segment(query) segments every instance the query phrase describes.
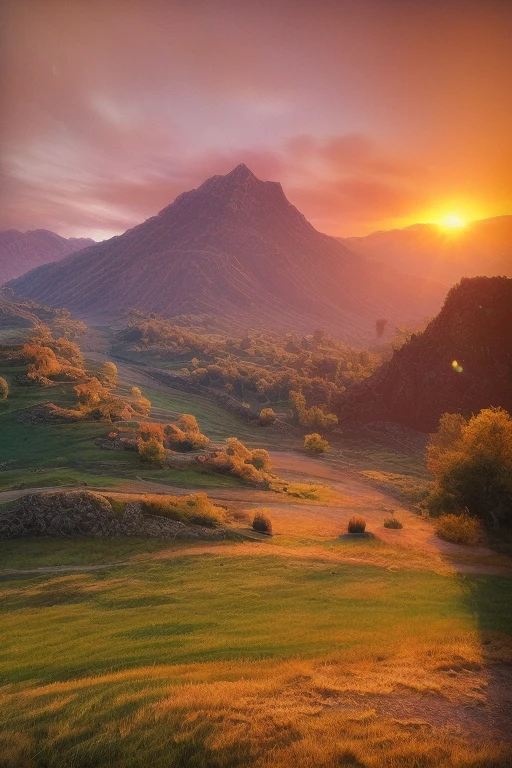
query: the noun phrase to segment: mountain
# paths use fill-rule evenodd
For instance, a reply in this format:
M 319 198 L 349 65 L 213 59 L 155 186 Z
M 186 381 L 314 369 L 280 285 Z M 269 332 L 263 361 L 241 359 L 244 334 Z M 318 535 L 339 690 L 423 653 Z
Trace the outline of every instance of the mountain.
M 23 232 L 13 229 L 0 232 L 0 285 L 21 275 L 34 268 L 44 264 L 57 261 L 74 252 L 95 244 L 95 241 L 87 238 L 71 238 L 67 239 L 47 230 L 34 230 Z
M 345 238 L 342 242 L 367 257 L 384 262 L 388 265 L 407 273 L 435 280 L 450 285 L 464 277 L 485 276 L 512 276 L 512 215 L 469 222 L 465 227 L 449 230 L 434 224 L 417 224 L 406 228 L 372 233 L 365 237 Z
M 317 231 L 286 198 L 280 183 L 259 181 L 243 163 L 225 176 L 213 176 L 196 189 L 183 194 L 157 215 L 125 233 L 58 262 L 35 270 L 11 283 L 16 292 L 52 306 L 64 306 L 83 316 L 110 318 L 130 307 L 170 317 L 183 314 L 211 314 L 253 326 L 310 329 L 320 326 L 341 332 L 351 341 L 374 338 L 376 318 L 405 321 L 431 314 L 439 308 L 446 288 L 398 273 L 387 267 L 370 262 L 333 238 Z
M 415 336 L 394 354 L 373 376 L 351 388 L 340 400 L 336 408 L 341 425 L 354 425 L 366 422 L 389 421 L 422 431 L 435 431 L 442 413 L 457 412 L 467 416 L 486 407 L 501 406 L 512 413 L 512 280 L 505 277 L 478 277 L 463 279 L 451 289 L 439 314 L 432 320 L 423 333 Z

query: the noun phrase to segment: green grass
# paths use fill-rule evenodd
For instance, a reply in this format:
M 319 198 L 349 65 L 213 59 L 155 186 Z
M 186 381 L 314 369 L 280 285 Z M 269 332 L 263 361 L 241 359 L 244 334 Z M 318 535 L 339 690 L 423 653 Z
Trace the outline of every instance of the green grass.
M 1 565 L 2 569 L 16 569 L 20 570 L 56 566 L 80 566 L 97 565 L 122 562 L 135 555 L 153 552 L 162 549 L 168 548 L 169 543 L 163 540 L 132 537 L 115 538 L 111 539 L 87 537 L 77 537 L 73 539 L 56 539 L 35 537 L 24 539 L 2 541 L 2 556 Z
M 442 576 L 427 572 L 391 572 L 386 569 L 271 556 L 230 556 L 219 544 L 209 554 L 195 555 L 184 548 L 171 559 L 151 560 L 93 572 L 0 582 L 0 679 L 0 723 L 4 730 L 0 762 L 5 768 L 51 768 L 77 766 L 230 768 L 266 765 L 370 766 L 388 764 L 381 755 L 398 748 L 403 760 L 389 765 L 469 768 L 476 745 L 469 745 L 467 758 L 450 759 L 453 750 L 461 749 L 455 735 L 416 726 L 406 738 L 405 732 L 352 703 L 348 713 L 326 710 L 323 701 L 360 687 L 371 690 L 404 680 L 413 691 L 432 690 L 435 669 L 458 653 L 474 654 L 479 632 L 512 633 L 512 595 L 506 578 Z M 301 744 L 306 756 L 323 744 L 339 745 L 340 754 L 367 754 L 363 763 L 346 762 L 328 755 L 327 745 L 312 764 L 295 757 L 293 744 Z M 136 552 L 141 542 L 107 542 L 114 559 Z M 70 542 L 54 542 L 52 547 L 70 562 Z M 92 560 L 103 558 L 105 542 L 94 542 Z M 436 745 L 430 760 L 417 762 L 419 754 Z M 484 768 L 506 766 L 506 762 L 477 762 Z M 273 750 L 278 750 L 270 762 L 261 762 Z M 36 544 L 27 540 L 25 555 Z M 78 561 L 80 542 L 73 542 Z
M 64 424 L 23 424 L 19 418 L 19 410 L 43 402 L 53 402 L 62 407 L 73 407 L 76 399 L 71 383 L 48 388 L 38 387 L 22 387 L 14 384 L 14 374 L 25 369 L 5 366 L 0 371 L 0 375 L 5 375 L 11 387 L 10 396 L 6 402 L 0 405 L 0 489 L 40 487 L 86 483 L 91 486 L 111 487 L 137 477 L 171 485 L 189 485 L 200 489 L 212 487 L 232 487 L 240 484 L 235 478 L 171 469 L 159 470 L 149 469 L 141 465 L 137 453 L 106 450 L 95 445 L 96 441 L 107 434 L 112 428 L 111 424 L 101 422 Z M 163 397 L 168 403 L 172 399 Z
M 512 600 L 507 579 L 490 578 L 475 580 L 442 576 L 430 573 L 392 572 L 369 566 L 328 565 L 312 561 L 285 561 L 276 557 L 251 557 L 223 558 L 221 548 L 217 555 L 179 558 L 97 573 L 40 578 L 28 583 L 3 582 L 0 586 L 3 620 L 0 632 L 0 678 L 6 683 L 46 684 L 152 664 L 186 664 L 203 662 L 348 653 L 353 659 L 362 653 L 396 654 L 398 638 L 415 636 L 433 644 L 475 628 L 475 620 L 466 603 L 473 584 L 493 584 L 486 593 L 489 629 L 512 632 Z M 187 642 L 176 640 L 182 626 L 186 626 Z M 167 639 L 164 627 L 171 628 Z
M 431 482 L 413 475 L 409 475 L 371 470 L 363 470 L 360 474 L 370 481 L 377 488 L 381 489 L 400 500 L 412 504 L 416 504 L 426 498 L 431 486 Z

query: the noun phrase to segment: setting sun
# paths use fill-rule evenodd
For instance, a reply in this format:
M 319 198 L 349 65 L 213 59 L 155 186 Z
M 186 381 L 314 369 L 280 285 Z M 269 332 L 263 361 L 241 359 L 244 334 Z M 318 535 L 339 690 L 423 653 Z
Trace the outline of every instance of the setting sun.
M 456 214 L 449 214 L 442 218 L 439 222 L 440 226 L 450 229 L 455 229 L 465 227 L 467 223 L 465 219 Z

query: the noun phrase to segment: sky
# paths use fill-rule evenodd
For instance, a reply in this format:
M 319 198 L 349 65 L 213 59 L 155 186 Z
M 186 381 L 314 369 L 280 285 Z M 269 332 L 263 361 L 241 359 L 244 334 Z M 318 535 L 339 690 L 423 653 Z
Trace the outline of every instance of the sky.
M 161 210 L 183 191 L 196 187 L 213 174 L 225 174 L 242 161 L 261 179 L 280 181 L 289 200 L 320 230 L 336 236 L 351 236 L 456 215 L 465 220 L 512 213 L 512 4 L 511 0 L 138 0 L 0 0 L 0 229 L 49 229 L 65 236 L 88 236 L 100 240 L 122 232 Z

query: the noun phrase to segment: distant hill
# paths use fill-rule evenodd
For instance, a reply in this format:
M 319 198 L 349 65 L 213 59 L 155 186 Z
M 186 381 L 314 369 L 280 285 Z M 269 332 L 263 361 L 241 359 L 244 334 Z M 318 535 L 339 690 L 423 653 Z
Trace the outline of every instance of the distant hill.
M 38 266 L 59 260 L 72 253 L 95 244 L 94 240 L 86 238 L 65 238 L 48 230 L 32 230 L 25 232 L 13 229 L 0 232 L 0 285 L 20 276 Z
M 168 317 L 185 314 L 208 314 L 245 323 L 250 327 L 277 327 L 310 331 L 319 326 L 342 334 L 349 341 L 366 343 L 375 337 L 376 318 L 404 322 L 435 313 L 439 308 L 447 288 L 407 276 L 361 257 L 336 239 L 318 232 L 286 198 L 279 183 L 259 181 L 243 163 L 225 176 L 213 176 L 196 189 L 182 194 L 159 214 L 127 232 L 58 262 L 37 269 L 11 283 L 18 293 L 53 306 L 64 306 L 84 316 L 110 318 L 129 308 L 155 312 Z
M 339 401 L 336 409 L 341 425 L 383 421 L 390 421 L 422 431 L 435 431 L 442 413 L 457 412 L 467 416 L 486 407 L 501 406 L 512 413 L 512 280 L 505 277 L 463 278 L 458 285 L 450 289 L 441 312 L 432 320 L 423 333 L 413 337 L 386 363 L 371 377 L 351 388 Z M 461 370 L 456 370 L 454 362 Z
M 450 285 L 464 277 L 485 276 L 503 276 L 512 277 L 512 215 L 469 222 L 465 227 L 452 230 L 446 230 L 434 224 L 417 224 L 406 228 L 372 233 L 365 237 L 344 238 L 340 241 L 358 252 L 409 274 L 431 279 Z

